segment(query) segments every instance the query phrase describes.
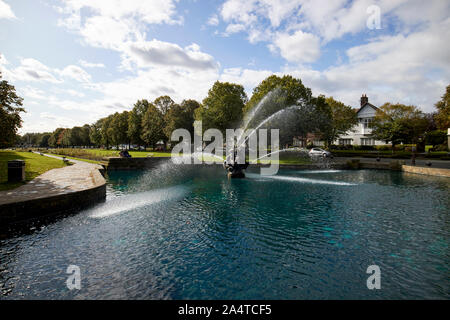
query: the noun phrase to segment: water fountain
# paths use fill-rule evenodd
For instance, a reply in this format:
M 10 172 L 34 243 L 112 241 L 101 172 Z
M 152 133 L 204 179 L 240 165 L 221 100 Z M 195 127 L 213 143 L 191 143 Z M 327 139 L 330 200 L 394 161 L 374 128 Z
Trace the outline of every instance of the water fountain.
M 292 129 L 297 130 L 303 130 L 303 133 L 308 133 L 308 130 L 314 129 L 315 124 L 314 113 L 314 104 L 301 98 L 295 105 L 286 104 L 287 96 L 278 88 L 268 94 L 253 108 L 249 112 L 245 117 L 241 129 L 241 133 L 237 138 L 237 147 L 230 150 L 226 160 L 223 164 L 224 168 L 227 172 L 229 178 L 245 178 L 244 170 L 251 164 L 257 164 L 259 160 L 283 152 L 290 152 L 295 151 L 307 154 L 305 150 L 298 148 L 287 148 L 271 152 L 256 159 L 250 159 L 250 163 L 244 159 L 237 159 L 237 154 L 242 154 L 240 151 L 247 146 L 249 139 L 258 132 L 258 130 L 267 126 L 272 126 L 285 129 L 286 135 L 290 135 Z M 250 125 L 258 123 L 254 129 L 250 129 Z M 278 124 L 277 121 L 283 121 Z M 249 134 L 244 134 L 249 131 Z

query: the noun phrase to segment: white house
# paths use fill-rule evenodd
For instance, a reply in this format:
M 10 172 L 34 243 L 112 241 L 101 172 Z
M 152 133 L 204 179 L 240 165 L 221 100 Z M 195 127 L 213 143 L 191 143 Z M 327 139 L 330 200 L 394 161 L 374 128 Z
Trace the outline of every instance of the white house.
M 376 111 L 378 108 L 370 103 L 369 104 L 368 97 L 364 94 L 363 94 L 360 101 L 360 107 L 358 111 L 357 110 L 358 123 L 352 130 L 341 136 L 335 142 L 335 144 L 346 145 L 363 145 L 367 146 L 382 145 L 386 145 L 386 141 L 375 140 L 371 135 L 372 131 L 371 124 L 375 116 Z

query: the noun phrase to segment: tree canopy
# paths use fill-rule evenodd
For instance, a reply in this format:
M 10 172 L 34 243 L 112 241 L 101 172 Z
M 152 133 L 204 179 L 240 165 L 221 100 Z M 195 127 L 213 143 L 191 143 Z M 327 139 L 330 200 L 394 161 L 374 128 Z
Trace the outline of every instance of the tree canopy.
M 447 130 L 450 126 L 450 85 L 446 86 L 446 91 L 441 100 L 436 103 L 435 105 L 437 109 L 437 113 L 435 116 L 436 123 L 437 125 L 440 130 Z
M 0 83 L 0 147 L 7 147 L 12 145 L 16 142 L 18 129 L 22 126 L 22 120 L 20 114 L 21 112 L 25 112 L 25 108 L 22 108 L 23 103 L 23 99 L 16 94 L 15 87 L 11 85 L 3 79 Z M 2 77 L 1 72 L 0 74 L 0 80 Z
M 401 104 L 396 104 L 386 103 L 376 111 L 375 119 L 372 124 L 372 136 L 376 139 L 392 143 L 393 147 L 400 143 L 418 143 L 425 131 L 428 125 L 428 121 L 425 116 L 424 113 L 414 106 L 408 106 Z
M 242 120 L 243 109 L 247 100 L 247 96 L 242 85 L 235 84 L 227 82 L 222 82 L 216 81 L 213 86 L 208 92 L 208 96 L 204 99 L 201 107 L 196 109 L 195 114 L 195 120 L 203 120 L 203 130 L 206 130 L 210 128 L 216 128 L 220 130 L 224 133 L 226 129 L 236 128 Z
M 165 138 L 163 128 L 164 121 L 162 112 L 153 104 L 149 104 L 147 110 L 143 116 L 142 123 L 142 132 L 141 137 L 144 142 L 148 145 L 155 147 L 157 142 Z
M 325 101 L 329 109 L 329 113 L 331 122 L 327 127 L 323 129 L 322 138 L 324 139 L 326 146 L 331 146 L 336 139 L 341 135 L 345 134 L 347 131 L 351 130 L 353 126 L 357 124 L 358 121 L 356 112 L 349 106 L 346 105 L 341 102 L 337 101 L 332 97 L 328 97 Z

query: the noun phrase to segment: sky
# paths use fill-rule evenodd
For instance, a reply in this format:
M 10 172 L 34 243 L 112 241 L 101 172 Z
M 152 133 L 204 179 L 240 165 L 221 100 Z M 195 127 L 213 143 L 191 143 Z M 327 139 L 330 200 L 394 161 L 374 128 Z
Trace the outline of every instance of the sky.
M 361 94 L 366 93 L 370 102 L 378 106 L 386 102 L 412 104 L 430 113 L 450 82 L 450 0 L 359 0 L 355 1 L 337 0 L 49 0 L 0 0 L 0 69 L 4 79 L 10 82 L 24 99 L 23 126 L 18 133 L 53 131 L 57 128 L 88 124 L 115 112 L 130 110 L 138 99 L 153 100 L 162 95 L 169 95 L 177 104 L 184 99 L 203 100 L 215 81 L 227 81 L 242 84 L 250 98 L 254 87 L 271 74 L 282 75 L 289 74 L 299 79 L 317 95 L 331 96 L 353 107 L 358 107 Z

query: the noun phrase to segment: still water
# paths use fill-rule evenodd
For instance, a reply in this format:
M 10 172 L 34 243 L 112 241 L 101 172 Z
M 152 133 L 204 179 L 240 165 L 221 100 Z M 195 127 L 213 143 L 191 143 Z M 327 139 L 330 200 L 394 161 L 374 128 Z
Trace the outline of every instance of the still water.
M 0 241 L 0 299 L 316 299 L 385 299 L 450 298 L 450 179 L 386 171 L 282 170 L 275 177 L 261 177 L 256 170 L 241 180 L 228 180 L 222 168 L 171 168 L 163 166 L 157 170 L 137 172 L 115 172 L 109 174 L 107 201 L 89 209 L 32 230 Z M 381 290 L 368 290 L 366 283 L 369 276 L 366 272 L 368 265 L 379 265 L 381 272 Z M 81 290 L 69 290 L 66 285 L 68 265 L 80 267 Z

